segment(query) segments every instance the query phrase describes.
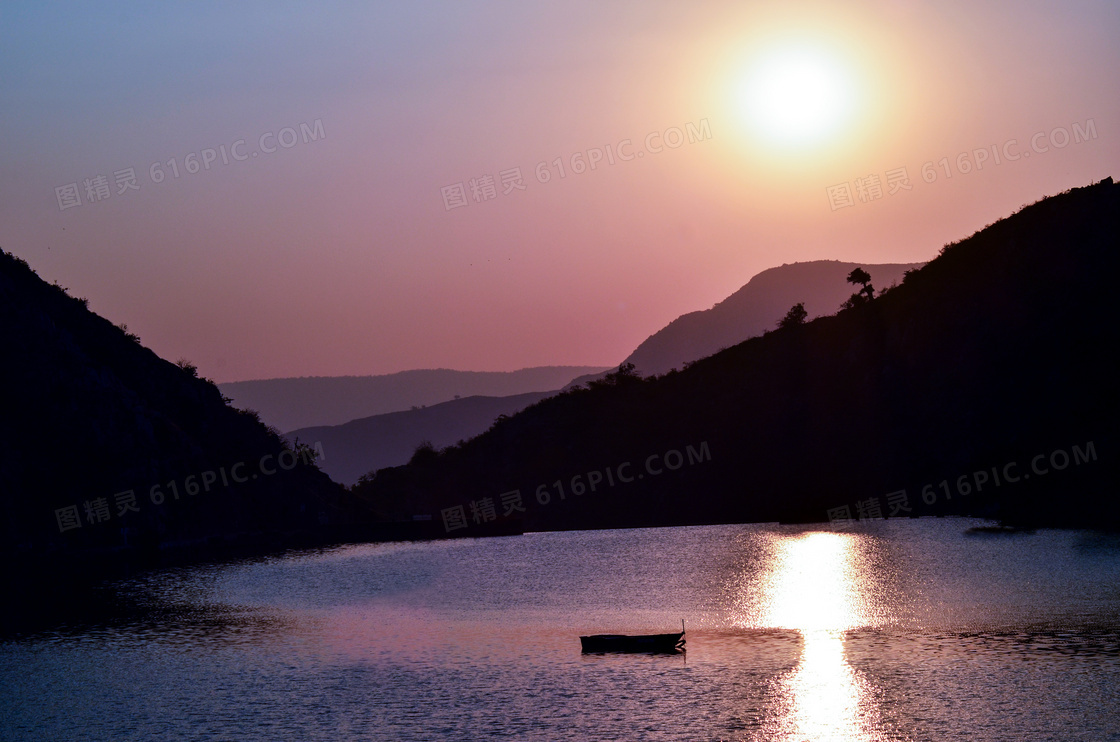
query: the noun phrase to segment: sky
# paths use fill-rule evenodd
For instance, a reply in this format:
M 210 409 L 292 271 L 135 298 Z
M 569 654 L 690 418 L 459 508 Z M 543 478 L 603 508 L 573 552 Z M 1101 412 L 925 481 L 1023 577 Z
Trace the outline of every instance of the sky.
M 24 258 L 47 282 L 58 282 L 167 360 L 188 359 L 216 382 L 278 377 L 384 374 L 418 367 L 496 371 L 543 365 L 615 365 L 674 317 L 718 303 L 764 269 L 796 261 L 914 262 L 1045 196 L 1120 174 L 1120 6 L 1114 2 L 979 2 L 968 0 L 820 2 L 424 2 L 0 4 L 0 248 Z

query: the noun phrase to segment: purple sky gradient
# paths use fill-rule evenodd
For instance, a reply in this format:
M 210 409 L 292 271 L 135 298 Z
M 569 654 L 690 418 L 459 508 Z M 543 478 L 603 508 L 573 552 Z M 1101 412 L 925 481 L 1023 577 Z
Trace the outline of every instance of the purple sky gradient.
M 124 322 L 165 359 L 189 358 L 217 382 L 283 376 L 377 374 L 424 366 L 495 371 L 554 364 L 612 365 L 678 314 L 712 306 L 767 267 L 806 259 L 913 262 L 1042 196 L 1120 173 L 1120 6 L 1105 2 L 878 2 L 849 3 L 660 2 L 277 4 L 69 5 L 4 3 L 0 18 L 0 243 L 114 322 Z M 837 52 L 865 94 L 847 131 L 823 148 L 787 151 L 763 140 L 739 114 L 740 88 L 754 52 L 779 39 L 809 40 Z M 518 166 L 526 189 L 447 211 L 440 188 Z M 833 210 L 827 187 L 905 166 L 912 189 Z M 1012 140 L 1019 159 L 945 176 L 924 183 L 921 166 Z M 553 161 L 626 140 L 635 158 L 560 177 Z M 704 122 L 712 137 L 646 152 L 647 136 Z M 262 136 L 317 122 L 324 136 L 285 148 Z M 186 155 L 225 146 L 229 162 L 187 173 Z M 82 205 L 60 209 L 56 187 L 78 183 Z M 90 203 L 83 182 L 102 174 L 112 195 Z M 118 194 L 113 173 L 134 167 L 139 189 Z M 1058 147 L 1065 132 L 1091 122 L 1095 138 Z M 245 161 L 232 161 L 228 147 L 242 138 Z M 546 184 L 533 174 L 542 161 L 551 174 Z M 153 183 L 153 163 L 166 177 Z

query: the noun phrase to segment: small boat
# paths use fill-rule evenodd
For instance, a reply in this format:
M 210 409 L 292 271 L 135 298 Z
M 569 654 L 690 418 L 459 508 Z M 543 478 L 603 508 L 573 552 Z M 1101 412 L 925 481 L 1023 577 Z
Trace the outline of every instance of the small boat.
M 582 651 L 586 653 L 619 652 L 646 653 L 674 653 L 684 649 L 685 635 L 684 623 L 682 619 L 682 631 L 678 633 L 635 635 L 607 634 L 580 636 Z

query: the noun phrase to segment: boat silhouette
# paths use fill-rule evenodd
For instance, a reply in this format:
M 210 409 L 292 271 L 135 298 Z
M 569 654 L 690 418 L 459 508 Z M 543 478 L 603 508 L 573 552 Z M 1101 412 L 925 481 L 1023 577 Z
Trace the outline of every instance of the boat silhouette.
M 685 642 L 685 627 L 682 619 L 682 631 L 678 633 L 652 634 L 639 635 L 605 634 L 580 636 L 583 653 L 623 652 L 640 653 L 675 653 L 683 650 Z

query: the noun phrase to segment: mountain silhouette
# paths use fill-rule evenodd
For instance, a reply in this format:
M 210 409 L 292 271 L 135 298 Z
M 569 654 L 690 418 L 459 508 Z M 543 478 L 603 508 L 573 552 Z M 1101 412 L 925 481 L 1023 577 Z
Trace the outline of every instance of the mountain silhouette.
M 937 258 L 907 275 L 899 286 L 836 315 L 766 333 L 674 372 L 643 380 L 629 365 L 590 385 L 543 400 L 464 444 L 415 456 L 407 466 L 385 469 L 353 490 L 387 519 L 461 512 L 455 535 L 469 536 L 497 502 L 496 519 L 518 517 L 532 530 L 725 522 L 831 520 L 838 509 L 875 516 L 977 514 L 1017 523 L 1104 526 L 1120 525 L 1120 506 L 1114 494 L 1117 469 L 1117 318 L 1113 294 L 1120 252 L 1120 187 L 1108 180 L 1044 199 L 942 250 Z
M 685 314 L 644 342 L 625 362 L 636 363 L 639 374 L 658 373 L 693 361 L 773 328 L 777 320 L 798 300 L 804 301 L 810 317 L 835 313 L 854 288 L 845 279 L 859 264 L 834 261 L 816 261 L 786 265 L 761 272 L 728 298 L 711 309 Z M 509 415 L 556 392 L 539 392 L 506 397 L 478 396 L 427 407 L 361 418 L 342 425 L 305 427 L 288 432 L 288 439 L 321 440 L 332 454 L 321 466 L 336 481 L 350 486 L 369 471 L 404 464 L 423 440 L 441 448 L 485 432 L 499 415 Z M 246 389 L 245 399 L 255 398 L 262 408 L 274 410 L 291 405 L 293 397 L 304 407 L 313 399 L 322 399 L 342 417 L 354 399 L 386 396 L 390 384 L 408 379 L 429 379 L 445 393 L 455 384 L 463 388 L 469 383 L 526 384 L 556 382 L 566 367 L 521 370 L 505 377 L 495 374 L 471 376 L 465 372 L 446 372 L 432 379 L 433 372 L 408 372 L 387 377 L 353 377 L 347 380 L 277 380 L 271 388 L 268 381 L 219 386 L 224 390 Z M 865 266 L 875 284 L 885 288 L 902 280 L 905 271 L 921 267 L 922 263 Z M 568 383 L 574 386 L 602 378 L 609 369 L 595 369 Z M 316 381 L 327 391 L 316 393 L 307 385 L 300 389 L 298 381 Z
M 779 319 L 796 303 L 803 303 L 810 318 L 837 313 L 853 289 L 844 279 L 854 268 L 861 267 L 870 273 L 872 284 L 879 289 L 901 282 L 906 271 L 920 268 L 924 263 L 894 264 L 864 264 L 826 260 L 788 264 L 762 271 L 736 292 L 709 309 L 685 313 L 640 344 L 622 363 L 633 363 L 637 373 L 643 376 L 662 374 L 774 329 Z

